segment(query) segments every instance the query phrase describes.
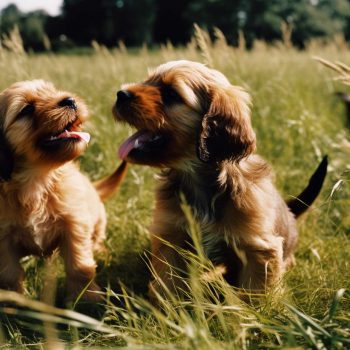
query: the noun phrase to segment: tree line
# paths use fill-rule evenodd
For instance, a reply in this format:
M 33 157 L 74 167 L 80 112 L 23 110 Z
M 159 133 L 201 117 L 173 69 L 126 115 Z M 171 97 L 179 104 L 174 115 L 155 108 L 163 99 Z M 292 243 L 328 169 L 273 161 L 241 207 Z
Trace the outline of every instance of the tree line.
M 281 23 L 291 29 L 291 42 L 301 48 L 311 39 L 317 37 L 331 37 L 339 33 L 343 33 L 346 39 L 350 38 L 350 0 L 189 0 L 63 0 L 60 16 L 51 16 L 44 11 L 22 12 L 13 4 L 9 5 L 0 12 L 0 35 L 6 35 L 17 26 L 21 34 L 25 48 L 37 51 L 44 50 L 48 42 L 53 50 L 65 49 L 77 46 L 90 46 L 92 39 L 109 47 L 115 46 L 120 39 L 128 46 L 153 45 L 169 41 L 176 45 L 183 45 L 189 41 L 193 33 L 193 22 L 210 32 L 217 26 L 225 35 L 230 44 L 237 45 L 239 33 L 243 33 L 248 47 L 257 39 L 269 42 L 281 39 Z

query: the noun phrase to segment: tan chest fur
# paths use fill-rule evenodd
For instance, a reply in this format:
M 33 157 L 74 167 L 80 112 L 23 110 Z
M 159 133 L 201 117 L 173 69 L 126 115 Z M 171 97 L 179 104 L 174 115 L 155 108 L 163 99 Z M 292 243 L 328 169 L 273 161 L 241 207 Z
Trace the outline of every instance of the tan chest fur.
M 99 214 L 99 208 L 90 208 L 86 203 L 86 196 L 97 196 L 91 185 L 84 176 L 79 173 L 77 169 L 73 174 L 76 180 L 72 181 L 72 169 L 76 170 L 73 165 L 67 168 L 69 176 L 65 173 L 65 169 L 49 179 L 30 181 L 24 185 L 20 186 L 16 183 L 3 186 L 0 191 L 1 200 L 0 203 L 0 238 L 9 238 L 16 245 L 23 247 L 23 255 L 31 254 L 44 255 L 50 254 L 59 244 L 61 237 L 69 231 L 67 222 L 76 222 L 83 227 L 87 235 L 90 235 Z M 81 186 L 85 181 L 88 187 Z M 101 203 L 98 199 L 97 203 Z
M 16 245 L 25 247 L 23 254 L 47 254 L 51 252 L 58 243 L 59 237 L 65 230 L 64 219 L 61 213 L 57 212 L 57 202 L 54 194 L 50 195 L 46 190 L 39 193 L 35 191 L 35 195 L 30 198 L 20 193 L 10 192 L 2 196 L 2 202 L 0 205 L 0 218 L 1 238 L 8 238 Z

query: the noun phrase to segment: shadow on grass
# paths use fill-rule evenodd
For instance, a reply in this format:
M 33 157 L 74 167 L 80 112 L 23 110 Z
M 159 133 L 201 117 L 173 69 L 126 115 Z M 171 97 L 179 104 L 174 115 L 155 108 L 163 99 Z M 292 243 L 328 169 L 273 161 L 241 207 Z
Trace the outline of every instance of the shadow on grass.
M 114 293 L 118 294 L 122 293 L 122 285 L 128 292 L 128 294 L 141 296 L 147 298 L 148 285 L 150 278 L 150 273 L 146 263 L 146 259 L 145 255 L 135 251 L 125 253 L 123 256 L 118 256 L 118 261 L 112 261 L 106 266 L 102 260 L 98 261 L 97 276 L 96 281 L 104 292 L 110 288 Z M 30 309 L 16 306 L 17 305 L 6 303 L 0 303 L 0 323 L 5 340 L 10 344 L 16 345 L 23 344 L 23 345 L 44 340 L 44 336 L 43 321 L 27 315 L 32 311 Z M 107 312 L 106 304 L 81 300 L 75 305 L 74 310 L 78 312 L 94 318 L 101 321 Z M 70 308 L 65 299 L 65 276 L 59 276 L 57 283 L 57 288 L 55 306 L 62 308 Z M 66 325 L 56 325 L 59 332 L 60 339 L 67 341 L 73 341 L 75 335 L 71 328 Z M 119 299 L 113 298 L 109 301 L 117 307 L 124 307 L 123 302 Z M 42 270 L 36 273 L 42 273 Z

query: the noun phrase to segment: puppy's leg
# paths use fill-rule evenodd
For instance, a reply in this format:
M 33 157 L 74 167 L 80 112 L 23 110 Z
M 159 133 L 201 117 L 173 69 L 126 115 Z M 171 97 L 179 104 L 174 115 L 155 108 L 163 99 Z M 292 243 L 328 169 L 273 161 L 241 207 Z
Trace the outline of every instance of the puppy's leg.
M 93 247 L 93 251 L 99 253 L 107 253 L 107 250 L 104 244 L 104 243 L 106 236 L 106 228 L 107 222 L 105 209 L 103 204 L 101 202 L 100 214 L 97 222 L 95 226 L 93 236 L 92 234 Z
M 186 286 L 183 279 L 183 276 L 187 269 L 186 262 L 176 248 L 180 247 L 184 248 L 184 244 L 189 238 L 186 233 L 180 230 L 176 231 L 172 226 L 167 233 L 167 234 L 163 236 L 165 241 L 157 237 L 153 236 L 151 241 L 152 247 L 152 258 L 151 262 L 153 271 L 155 275 L 155 279 L 150 284 L 150 290 L 149 288 L 150 297 L 155 304 L 157 304 L 157 299 L 155 295 L 158 293 L 166 297 L 168 293 L 173 294 L 177 292 L 181 293 L 181 290 L 186 290 Z
M 0 240 L 0 289 L 6 289 L 15 291 L 19 292 L 23 292 L 23 286 L 24 272 L 21 266 L 19 261 L 20 257 L 18 253 L 9 240 L 10 239 L 4 239 Z
M 74 300 L 87 286 L 87 289 L 83 296 L 84 299 L 97 301 L 102 300 L 102 296 L 95 292 L 100 291 L 99 286 L 94 281 L 96 266 L 93 255 L 93 245 L 91 237 L 91 229 L 82 223 L 74 222 L 70 221 L 70 226 L 61 243 L 60 251 L 64 260 L 67 279 L 67 296 L 68 300 Z
M 243 263 L 243 267 L 239 281 L 239 287 L 252 291 L 259 292 L 265 292 L 267 288 L 273 286 L 281 277 L 284 271 L 283 254 L 283 238 L 274 236 L 269 239 L 255 239 L 250 245 L 246 245 L 243 247 L 241 252 L 245 258 Z

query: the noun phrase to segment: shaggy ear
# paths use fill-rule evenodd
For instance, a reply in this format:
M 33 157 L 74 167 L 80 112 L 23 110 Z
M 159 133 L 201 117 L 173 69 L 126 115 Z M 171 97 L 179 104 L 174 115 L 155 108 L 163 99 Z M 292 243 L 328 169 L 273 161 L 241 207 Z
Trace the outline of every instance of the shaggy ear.
M 8 181 L 11 179 L 11 175 L 14 167 L 14 163 L 13 154 L 10 147 L 3 134 L 1 130 L 0 131 L 0 182 Z
M 255 149 L 256 143 L 256 137 L 251 125 L 250 116 L 250 98 L 248 94 L 238 87 L 231 86 L 225 89 L 213 89 L 210 94 L 211 96 L 211 102 L 207 114 L 203 117 L 198 144 L 198 158 L 204 162 L 208 162 L 228 160 L 233 160 L 238 161 L 252 153 Z

